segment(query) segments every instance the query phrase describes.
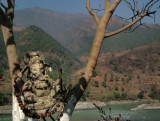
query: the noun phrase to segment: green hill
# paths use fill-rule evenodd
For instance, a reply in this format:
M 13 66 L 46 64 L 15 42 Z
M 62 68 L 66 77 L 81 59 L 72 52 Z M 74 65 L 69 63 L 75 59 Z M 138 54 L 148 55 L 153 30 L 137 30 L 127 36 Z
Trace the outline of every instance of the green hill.
M 57 70 L 60 66 L 63 69 L 64 73 L 64 78 L 66 79 L 68 74 L 75 70 L 80 66 L 80 62 L 76 59 L 74 55 L 62 46 L 56 40 L 46 33 L 41 29 L 35 26 L 31 25 L 23 30 L 23 31 L 13 33 L 15 34 L 15 41 L 17 46 L 18 52 L 18 53 L 20 56 L 20 62 L 23 63 L 23 60 L 26 53 L 30 51 L 39 51 L 43 52 L 46 58 L 46 62 L 55 70 L 54 75 L 54 76 L 58 76 Z M 1 61 L 0 64 L 1 68 L 0 71 L 1 73 L 7 69 L 7 59 L 5 51 L 4 43 L 3 42 L 2 35 L 0 35 L 0 50 L 1 52 L 0 57 Z

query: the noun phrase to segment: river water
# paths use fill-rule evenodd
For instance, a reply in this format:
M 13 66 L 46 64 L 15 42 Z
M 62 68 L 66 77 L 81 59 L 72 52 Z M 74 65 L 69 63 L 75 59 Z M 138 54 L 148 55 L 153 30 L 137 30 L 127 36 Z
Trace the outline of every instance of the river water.
M 143 110 L 131 111 L 130 109 L 135 107 L 141 103 L 132 103 L 130 104 L 116 104 L 108 105 L 103 109 L 106 111 L 107 117 L 110 114 L 113 119 L 115 116 L 119 116 L 120 113 L 121 115 L 121 119 L 127 119 L 133 121 L 160 121 L 160 109 L 152 110 Z M 89 109 L 85 110 L 78 110 L 74 111 L 71 121 L 97 121 L 101 119 L 100 114 L 97 109 Z M 11 116 L 12 115 L 0 115 L 0 121 L 12 121 Z M 50 118 L 47 118 L 47 121 L 51 121 Z M 111 112 L 109 111 L 109 107 L 111 108 Z M 43 121 L 42 119 L 41 121 Z

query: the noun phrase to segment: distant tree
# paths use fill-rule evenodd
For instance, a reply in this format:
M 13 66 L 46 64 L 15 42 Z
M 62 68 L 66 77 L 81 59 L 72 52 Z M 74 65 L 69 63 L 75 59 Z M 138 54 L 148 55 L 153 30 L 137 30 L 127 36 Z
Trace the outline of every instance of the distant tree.
M 116 75 L 115 79 L 118 83 L 119 80 L 119 77 L 117 76 Z
M 126 99 L 127 95 L 127 92 L 123 92 L 122 94 L 121 92 L 121 99 Z
M 110 80 L 112 83 L 113 79 L 113 74 L 110 74 Z
M 96 82 L 94 83 L 95 87 L 99 87 L 99 82 L 98 81 L 94 81 Z
M 107 75 L 107 73 L 105 73 L 104 78 L 104 80 L 101 85 L 105 88 L 106 88 Z
M 158 89 L 157 84 L 153 84 L 152 86 L 151 84 L 151 91 L 149 95 L 149 97 L 153 98 L 151 99 L 156 99 L 160 100 L 160 89 Z
M 104 78 L 105 83 L 107 80 L 107 73 L 105 73 Z
M 106 88 L 106 82 L 104 80 L 101 85 L 102 86 L 105 88 Z
M 113 95 L 115 99 L 119 99 L 121 97 L 120 94 L 121 93 L 114 92 Z
M 101 18 L 97 16 L 97 12 L 102 10 L 100 9 L 92 9 L 90 5 L 90 0 L 86 0 L 87 2 L 87 8 L 89 12 L 94 18 L 96 22 L 97 26 L 97 30 L 96 33 L 92 47 L 88 60 L 87 64 L 84 70 L 84 74 L 79 78 L 79 81 L 77 85 L 73 88 L 71 92 L 69 92 L 69 96 L 64 108 L 62 115 L 60 118 L 60 121 L 68 121 L 70 120 L 75 106 L 80 99 L 89 83 L 91 79 L 93 73 L 96 66 L 101 47 L 104 38 L 108 38 L 126 30 L 134 30 L 140 26 L 143 25 L 141 21 L 145 16 L 151 16 L 151 15 L 156 13 L 155 9 L 152 12 L 153 6 L 160 0 L 151 0 L 142 6 L 138 5 L 138 0 L 133 0 L 133 5 L 130 1 L 124 0 L 128 6 L 131 11 L 133 12 L 133 16 L 128 19 L 123 18 L 121 19 L 130 20 L 132 21 L 123 27 L 114 31 L 115 32 L 106 33 L 106 29 L 108 29 L 108 24 L 111 19 L 114 12 L 119 5 L 123 0 L 105 0 L 105 6 L 104 13 Z M 13 29 L 12 31 L 13 26 L 14 10 L 15 4 L 15 0 L 7 0 L 7 6 L 5 6 L 0 0 L 0 23 L 1 29 L 2 31 L 7 53 L 10 72 L 10 74 L 12 81 L 12 88 L 14 84 L 14 79 L 16 76 L 16 74 L 20 71 L 17 52 L 16 47 L 14 40 Z M 22 121 L 23 119 L 20 114 L 18 108 L 13 107 L 13 121 Z M 13 105 L 18 104 L 15 98 L 15 95 L 13 95 Z M 137 22 L 141 22 L 140 23 L 135 29 L 132 29 L 133 25 L 137 23 Z M 119 93 L 117 97 L 121 97 Z M 16 120 L 15 116 L 19 117 Z
M 115 86 L 115 90 L 118 91 L 119 90 L 117 86 Z
M 140 75 L 139 76 L 138 74 L 137 79 L 140 79 Z
M 140 99 L 143 99 L 144 95 L 144 91 L 142 90 L 141 90 L 138 95 L 139 100 Z

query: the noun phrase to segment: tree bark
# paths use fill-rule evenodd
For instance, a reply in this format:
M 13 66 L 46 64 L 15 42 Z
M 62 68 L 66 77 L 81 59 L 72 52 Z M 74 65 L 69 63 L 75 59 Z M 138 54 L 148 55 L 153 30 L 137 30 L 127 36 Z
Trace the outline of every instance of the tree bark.
M 1 26 L 2 31 L 5 45 L 6 46 L 6 50 L 8 59 L 9 69 L 10 75 L 12 82 L 12 121 L 23 121 L 25 118 L 25 116 L 22 111 L 19 107 L 19 105 L 15 96 L 14 93 L 13 84 L 14 86 L 14 78 L 15 78 L 17 73 L 20 72 L 19 64 L 18 60 L 18 56 L 15 43 L 14 41 L 14 37 L 12 29 L 12 23 L 6 23 L 6 26 L 2 25 Z
M 116 0 L 112 5 L 106 6 L 104 14 L 100 20 L 99 21 L 97 15 L 93 12 L 90 6 L 90 4 L 89 0 L 87 0 L 87 6 L 88 10 L 92 16 L 93 16 L 97 24 L 97 29 L 95 37 L 93 43 L 89 58 L 84 72 L 84 76 L 80 78 L 79 83 L 75 87 L 74 91 L 64 109 L 62 117 L 61 116 L 60 121 L 70 121 L 71 116 L 74 110 L 74 108 L 79 100 L 80 98 L 83 94 L 87 86 L 91 79 L 92 74 L 96 66 L 97 62 L 101 47 L 102 43 L 104 39 L 105 31 L 106 33 L 106 28 L 110 19 L 111 18 L 114 11 L 120 2 L 120 0 Z M 109 2 L 111 1 L 107 1 L 105 2 Z

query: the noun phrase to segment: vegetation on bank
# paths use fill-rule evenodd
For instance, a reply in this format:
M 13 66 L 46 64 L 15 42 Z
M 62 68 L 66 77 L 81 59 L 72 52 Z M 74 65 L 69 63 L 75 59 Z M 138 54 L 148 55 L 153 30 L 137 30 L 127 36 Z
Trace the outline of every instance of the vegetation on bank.
M 12 98 L 11 91 L 11 90 L 6 92 L 0 91 L 0 106 L 5 105 L 11 103 Z

